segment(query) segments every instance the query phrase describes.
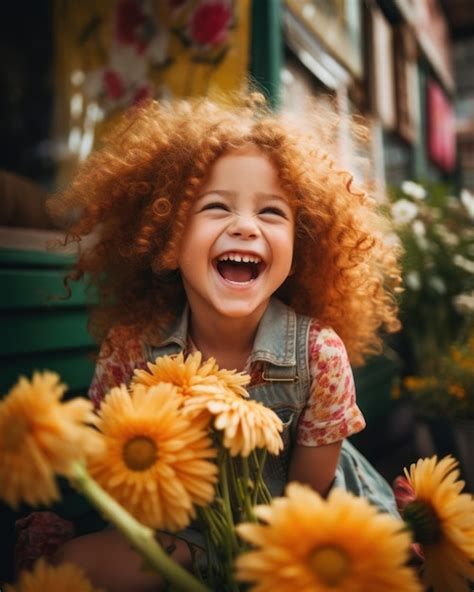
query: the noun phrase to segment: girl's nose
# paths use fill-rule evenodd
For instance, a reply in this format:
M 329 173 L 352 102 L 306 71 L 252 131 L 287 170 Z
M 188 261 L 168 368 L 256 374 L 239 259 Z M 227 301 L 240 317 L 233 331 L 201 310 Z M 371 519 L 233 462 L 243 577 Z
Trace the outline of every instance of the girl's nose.
M 228 231 L 232 236 L 244 238 L 244 239 L 255 238 L 259 235 L 260 231 L 257 223 L 253 216 L 248 216 L 236 215 L 229 226 Z

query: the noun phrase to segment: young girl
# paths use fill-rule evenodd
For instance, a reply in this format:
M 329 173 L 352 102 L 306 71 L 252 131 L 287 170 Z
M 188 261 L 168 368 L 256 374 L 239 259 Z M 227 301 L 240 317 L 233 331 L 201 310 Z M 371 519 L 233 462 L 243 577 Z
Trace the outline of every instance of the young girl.
M 132 378 L 133 370 L 164 354 L 201 350 L 204 359 L 213 356 L 221 367 L 250 373 L 250 396 L 273 408 L 284 424 L 285 451 L 266 465 L 266 478 L 273 495 L 281 495 L 288 479 L 307 483 L 324 496 L 333 485 L 345 487 L 368 498 L 386 511 L 396 511 L 387 485 L 345 439 L 363 429 L 365 422 L 356 404 L 350 362 L 357 364 L 380 348 L 379 330 L 394 331 L 399 327 L 393 293 L 400 280 L 396 253 L 385 237 L 386 223 L 364 191 L 354 189 L 350 173 L 338 170 L 322 143 L 335 133 L 330 121 L 315 113 L 301 124 L 289 116 L 267 113 L 261 95 L 251 95 L 240 107 L 226 108 L 203 99 L 163 105 L 152 103 L 125 119 L 103 147 L 87 161 L 68 190 L 53 203 L 52 210 L 59 215 L 79 209 L 80 215 L 70 231 L 76 241 L 94 232 L 94 246 L 82 252 L 77 265 L 77 278 L 85 273 L 99 287 L 102 305 L 93 318 L 93 326 L 104 340 L 90 394 L 98 407 L 109 388 Z M 114 529 L 67 542 L 56 557 L 75 561 L 84 567 L 95 583 L 112 591 L 159 589 L 160 578 L 140 570 L 140 559 Z M 185 565 L 189 560 L 187 546 L 178 542 L 174 556 Z

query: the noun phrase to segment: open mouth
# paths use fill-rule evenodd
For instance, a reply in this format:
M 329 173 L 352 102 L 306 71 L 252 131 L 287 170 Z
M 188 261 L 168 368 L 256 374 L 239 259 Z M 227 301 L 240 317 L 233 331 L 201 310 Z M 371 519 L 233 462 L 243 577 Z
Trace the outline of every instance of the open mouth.
M 234 253 L 228 253 L 218 257 L 215 261 L 215 266 L 221 277 L 230 282 L 243 284 L 257 279 L 266 266 L 262 259 L 254 255 L 242 255 Z

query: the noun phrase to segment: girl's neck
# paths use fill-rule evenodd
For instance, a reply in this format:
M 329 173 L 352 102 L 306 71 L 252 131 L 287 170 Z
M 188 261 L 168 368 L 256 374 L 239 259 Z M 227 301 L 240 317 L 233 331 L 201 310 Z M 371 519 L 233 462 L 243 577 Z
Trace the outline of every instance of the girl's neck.
M 219 320 L 213 319 L 213 323 L 204 321 L 190 312 L 190 336 L 196 347 L 203 355 L 203 360 L 213 356 L 221 368 L 243 370 L 247 360 L 251 353 L 260 318 L 256 319 L 227 319 Z

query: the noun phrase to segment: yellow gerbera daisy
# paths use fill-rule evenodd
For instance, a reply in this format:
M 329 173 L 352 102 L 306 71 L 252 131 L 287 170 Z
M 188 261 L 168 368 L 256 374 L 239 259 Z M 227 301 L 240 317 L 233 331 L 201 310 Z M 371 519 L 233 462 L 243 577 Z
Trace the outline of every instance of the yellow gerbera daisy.
M 459 480 L 458 462 L 449 455 L 438 462 L 437 456 L 427 459 L 421 459 L 410 467 L 410 471 L 405 470 L 405 474 L 414 492 L 414 499 L 406 506 L 403 515 L 413 528 L 416 541 L 420 543 L 425 557 L 424 578 L 426 584 L 433 587 L 434 592 L 467 592 L 471 589 L 466 581 L 474 579 L 474 499 L 472 495 L 461 492 L 465 483 Z
M 32 571 L 25 571 L 21 573 L 18 581 L 15 586 L 6 585 L 6 592 L 103 592 L 97 588 L 94 588 L 85 576 L 82 570 L 73 564 L 67 563 L 54 567 L 47 563 L 43 558 L 36 562 Z
M 232 456 L 240 455 L 246 457 L 256 448 L 264 448 L 273 454 L 278 454 L 284 446 L 280 434 L 282 430 L 282 423 L 278 416 L 270 409 L 256 401 L 238 397 L 228 392 L 211 395 L 202 395 L 186 399 L 182 408 L 193 417 L 200 415 L 204 412 L 214 417 L 214 428 L 223 432 L 223 445 L 229 449 Z
M 137 386 L 131 395 L 124 385 L 112 389 L 102 403 L 96 423 L 103 435 L 105 450 L 90 458 L 89 469 L 92 476 L 120 503 L 141 522 L 147 526 L 175 531 L 186 526 L 195 514 L 194 504 L 205 505 L 213 500 L 217 468 L 209 459 L 217 454 L 202 422 L 191 422 L 180 410 L 182 398 L 171 384 L 161 384 L 149 388 Z
M 390 515 L 380 513 L 363 498 L 358 498 L 342 490 L 333 490 L 326 501 L 309 487 L 296 483 L 287 485 L 286 497 L 276 498 L 269 506 L 257 506 L 256 514 L 265 524 L 244 523 L 236 527 L 239 535 L 258 549 L 242 554 L 236 562 L 238 580 L 254 582 L 253 592 L 395 592 L 421 592 L 422 588 L 415 575 L 405 564 L 409 555 L 410 537 L 403 528 L 403 523 Z
M 214 358 L 209 358 L 203 365 L 201 352 L 196 352 L 184 358 L 183 353 L 173 356 L 163 356 L 156 358 L 155 363 L 148 363 L 148 370 L 135 370 L 131 388 L 140 383 L 146 386 L 152 386 L 162 382 L 174 384 L 184 396 L 191 396 L 204 393 L 217 393 L 227 389 L 241 396 L 249 396 L 244 387 L 249 383 L 250 377 L 245 374 L 219 368 Z
M 58 498 L 59 494 L 55 479 L 55 473 L 68 475 L 72 462 L 101 444 L 96 431 L 84 424 L 88 421 L 93 421 L 92 402 L 79 398 L 63 403 L 60 401 L 66 389 L 59 381 L 59 376 L 52 372 L 36 372 L 30 382 L 23 376 L 0 403 L 0 495 L 10 506 L 17 507 L 20 502 L 25 501 L 32 505 L 50 503 Z

